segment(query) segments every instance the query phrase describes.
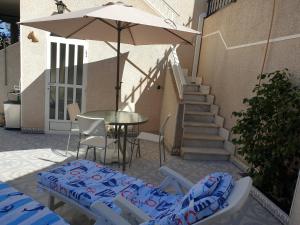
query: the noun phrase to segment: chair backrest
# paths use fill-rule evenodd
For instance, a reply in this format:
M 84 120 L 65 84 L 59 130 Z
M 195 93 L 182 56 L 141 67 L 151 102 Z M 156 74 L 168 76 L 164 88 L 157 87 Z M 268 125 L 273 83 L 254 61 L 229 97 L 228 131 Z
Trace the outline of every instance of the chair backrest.
M 85 135 L 91 136 L 106 137 L 106 131 L 105 120 L 102 118 L 98 118 L 96 119 L 87 117 L 80 115 L 77 116 L 79 129 L 80 133 L 84 134 Z
M 290 213 L 289 225 L 299 225 L 300 223 L 300 216 L 299 212 L 300 208 L 300 172 L 299 170 L 298 178 L 295 189 L 294 194 L 293 200 L 291 208 Z
M 160 136 L 164 136 L 164 132 L 168 121 L 171 116 L 171 114 L 168 114 L 168 115 L 165 119 L 160 128 L 159 134 Z
M 221 209 L 214 214 L 200 221 L 195 223 L 194 225 L 204 225 L 213 224 L 222 221 L 223 217 L 227 219 L 239 211 L 245 203 L 249 195 L 252 185 L 252 179 L 249 177 L 245 177 L 236 181 L 235 185 L 227 200 L 228 204 L 228 206 L 222 209 Z
M 67 109 L 69 117 L 71 122 L 75 122 L 77 115 L 81 114 L 80 113 L 80 109 L 78 103 L 74 102 L 76 103 L 69 104 L 67 105 Z

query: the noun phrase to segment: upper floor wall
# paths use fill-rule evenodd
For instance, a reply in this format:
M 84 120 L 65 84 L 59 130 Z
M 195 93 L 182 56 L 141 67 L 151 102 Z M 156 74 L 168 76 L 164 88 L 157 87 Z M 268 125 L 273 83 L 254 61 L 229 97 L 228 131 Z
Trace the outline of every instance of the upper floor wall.
M 273 14 L 273 6 L 275 8 L 270 38 L 270 43 L 268 48 L 263 72 L 270 72 L 287 68 L 295 75 L 293 79 L 296 84 L 300 84 L 300 65 L 299 61 L 300 55 L 300 1 L 296 0 L 250 0 L 238 0 L 238 1 L 219 11 L 206 19 L 204 25 L 198 76 L 203 77 L 204 83 L 210 85 L 212 92 L 216 97 L 216 103 L 220 105 L 221 115 L 225 117 L 225 127 L 229 129 L 234 125 L 235 119 L 232 115 L 232 111 L 239 111 L 245 107 L 242 103 L 242 99 L 252 95 L 252 90 L 257 82 L 257 76 L 261 73 Z

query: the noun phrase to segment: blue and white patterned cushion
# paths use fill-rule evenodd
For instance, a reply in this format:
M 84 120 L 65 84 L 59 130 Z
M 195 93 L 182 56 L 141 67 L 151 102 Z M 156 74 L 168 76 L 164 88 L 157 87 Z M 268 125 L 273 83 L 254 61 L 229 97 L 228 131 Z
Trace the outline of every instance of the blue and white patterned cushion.
M 152 220 L 144 224 L 160 224 L 164 225 L 177 224 L 190 224 L 214 213 L 220 208 L 224 207 L 226 200 L 233 186 L 233 179 L 229 174 L 223 173 L 214 173 L 206 177 L 200 181 L 184 196 L 167 193 L 154 186 L 136 178 L 128 176 L 119 172 L 90 161 L 84 160 L 78 160 L 63 165 L 49 171 L 39 173 L 38 177 L 38 181 L 41 185 L 52 189 L 72 199 L 85 207 L 89 208 L 92 203 L 96 201 L 100 201 L 112 208 L 115 212 L 120 213 L 120 209 L 113 203 L 114 198 L 120 194 L 148 215 Z
M 48 208 L 37 202 L 28 196 L 22 193 L 11 187 L 7 184 L 0 182 L 0 224 L 3 225 L 43 225 L 47 224 L 58 225 L 67 225 L 67 223 L 59 216 L 55 213 L 49 210 Z
M 193 186 L 191 190 L 183 197 L 179 205 L 172 206 L 169 210 L 169 214 L 162 216 L 158 219 L 154 219 L 143 224 L 152 225 L 156 224 L 165 225 L 181 225 L 192 224 L 215 213 L 217 210 L 226 206 L 226 200 L 232 190 L 234 185 L 234 181 L 231 175 L 227 173 L 222 173 L 218 172 L 216 173 L 210 174 Z
M 74 200 L 83 206 L 89 208 L 92 203 L 96 201 L 100 201 L 113 209 L 119 214 L 120 210 L 113 202 L 114 198 L 119 194 L 122 195 L 153 218 L 160 214 L 172 205 L 180 202 L 182 196 L 168 194 L 160 190 L 154 186 L 146 183 L 139 179 L 125 175 L 119 172 L 90 161 L 84 160 L 78 160 L 63 165 L 46 172 L 42 172 L 38 174 L 38 183 L 62 194 Z

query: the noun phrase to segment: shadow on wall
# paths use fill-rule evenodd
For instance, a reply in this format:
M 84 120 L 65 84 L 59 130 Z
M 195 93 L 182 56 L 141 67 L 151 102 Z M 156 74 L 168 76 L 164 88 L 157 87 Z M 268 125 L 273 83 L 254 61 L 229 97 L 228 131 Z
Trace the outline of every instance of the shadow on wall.
M 134 63 L 128 59 L 129 52 L 121 54 L 120 67 L 120 79 L 125 83 L 123 75 L 125 64 L 128 63 L 136 69 L 139 75 L 143 75 L 140 80 L 136 85 L 133 84 L 130 92 L 124 93 L 124 97 L 120 100 L 120 110 L 130 110 L 138 112 L 148 117 L 150 122 L 144 125 L 142 129 L 149 131 L 157 131 L 160 123 L 160 110 L 161 106 L 162 92 L 159 87 L 162 87 L 164 83 L 164 76 L 169 54 L 171 53 L 171 49 L 169 49 L 161 60 L 159 60 L 154 68 L 150 68 L 148 72 L 145 72 Z M 116 68 L 117 59 L 114 57 L 86 64 L 83 66 L 87 67 L 86 105 L 86 111 L 103 110 L 115 110 L 115 104 Z M 46 69 L 27 87 L 22 92 L 22 128 L 31 128 L 44 129 L 45 113 L 45 75 L 50 73 Z
M 154 132 L 158 132 L 160 125 L 160 116 L 156 115 L 160 115 L 161 109 L 162 100 L 164 84 L 166 71 L 168 63 L 168 57 L 172 49 L 168 49 L 170 50 L 166 51 L 164 57 L 160 60 L 159 60 L 154 68 L 149 70 L 148 76 L 141 80 L 139 85 L 134 88 L 136 93 L 138 90 L 140 96 L 135 105 L 135 111 L 144 115 L 147 115 L 149 119 L 148 123 L 141 125 L 141 130 L 146 130 Z M 134 92 L 126 98 L 129 100 L 134 98 Z M 143 91 L 140 90 L 143 86 Z
M 103 110 L 115 110 L 116 92 L 115 88 L 116 86 L 116 79 L 117 57 L 115 57 L 91 63 L 86 64 L 87 66 L 87 81 L 86 104 L 86 111 Z M 120 81 L 122 81 L 125 63 L 128 59 L 129 52 L 121 54 L 120 61 Z

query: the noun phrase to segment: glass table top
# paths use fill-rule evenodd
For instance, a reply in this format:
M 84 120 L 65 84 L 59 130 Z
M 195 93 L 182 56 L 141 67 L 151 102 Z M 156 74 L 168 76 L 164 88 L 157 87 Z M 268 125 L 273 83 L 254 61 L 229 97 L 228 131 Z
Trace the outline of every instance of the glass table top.
M 148 121 L 148 119 L 147 117 L 135 112 L 117 111 L 118 112 L 111 110 L 100 110 L 98 111 L 94 111 L 83 113 L 82 115 L 86 117 L 95 118 L 103 118 L 106 122 L 107 123 L 113 125 L 121 124 L 124 125 L 131 125 L 144 123 Z

